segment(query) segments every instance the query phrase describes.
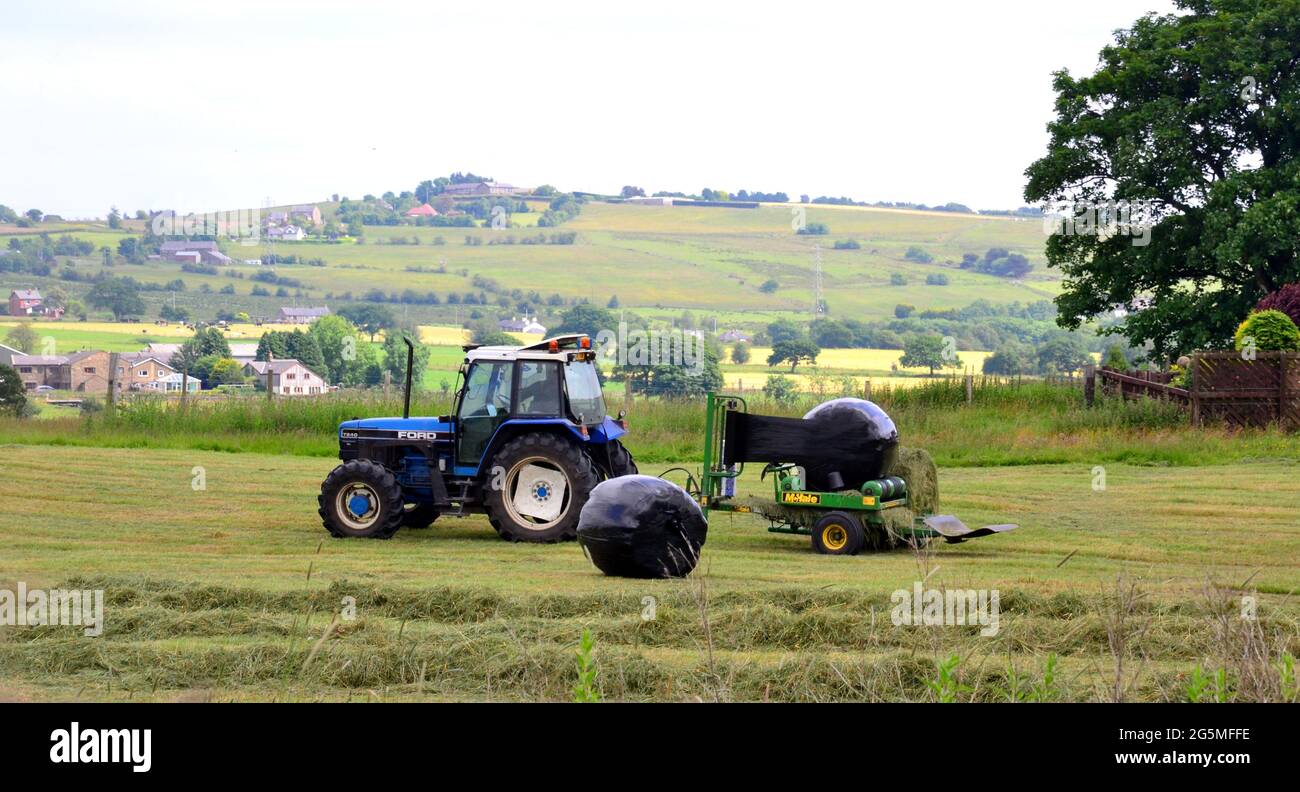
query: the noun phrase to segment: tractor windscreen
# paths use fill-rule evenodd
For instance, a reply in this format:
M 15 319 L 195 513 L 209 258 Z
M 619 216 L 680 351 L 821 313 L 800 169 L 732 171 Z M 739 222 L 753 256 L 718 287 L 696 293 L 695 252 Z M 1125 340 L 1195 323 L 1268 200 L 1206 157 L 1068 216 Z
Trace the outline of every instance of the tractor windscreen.
M 589 425 L 602 422 L 607 414 L 595 365 L 589 361 L 570 361 L 563 366 L 571 413 L 575 417 L 581 416 L 583 423 Z

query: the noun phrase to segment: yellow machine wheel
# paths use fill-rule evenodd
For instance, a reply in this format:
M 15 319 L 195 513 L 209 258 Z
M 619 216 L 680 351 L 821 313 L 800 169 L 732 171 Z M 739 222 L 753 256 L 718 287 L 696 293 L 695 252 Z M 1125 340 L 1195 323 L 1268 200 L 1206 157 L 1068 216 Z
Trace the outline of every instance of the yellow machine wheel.
M 860 551 L 865 543 L 865 532 L 859 520 L 854 516 L 845 512 L 830 512 L 823 517 L 813 526 L 811 539 L 813 548 L 817 553 L 833 555 L 855 555 Z

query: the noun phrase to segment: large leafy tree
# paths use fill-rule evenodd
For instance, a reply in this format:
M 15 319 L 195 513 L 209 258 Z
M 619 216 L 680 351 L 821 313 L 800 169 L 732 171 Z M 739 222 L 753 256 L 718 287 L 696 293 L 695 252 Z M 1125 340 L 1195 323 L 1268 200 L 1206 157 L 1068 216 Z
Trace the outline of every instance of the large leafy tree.
M 87 302 L 93 307 L 110 310 L 113 314 L 115 319 L 119 321 L 128 316 L 139 315 L 145 313 L 145 304 L 139 295 L 140 285 L 131 277 L 110 277 L 96 283 L 87 295 Z
M 1192 349 L 1230 345 L 1233 329 L 1260 298 L 1300 276 L 1300 0 L 1176 0 L 1178 14 L 1143 16 L 1102 50 L 1097 73 L 1079 79 L 1062 70 L 1055 75 L 1056 100 L 1048 153 L 1027 169 L 1026 199 L 1074 205 L 1134 202 L 1151 225 L 1148 245 L 1135 244 L 1133 234 L 1053 234 L 1047 244 L 1048 262 L 1065 273 L 1065 290 L 1057 299 L 1060 324 L 1073 329 L 1092 317 L 1120 308 L 1128 313 L 1108 331 L 1123 333 L 1135 347 L 1151 345 L 1151 358 L 1166 358 Z

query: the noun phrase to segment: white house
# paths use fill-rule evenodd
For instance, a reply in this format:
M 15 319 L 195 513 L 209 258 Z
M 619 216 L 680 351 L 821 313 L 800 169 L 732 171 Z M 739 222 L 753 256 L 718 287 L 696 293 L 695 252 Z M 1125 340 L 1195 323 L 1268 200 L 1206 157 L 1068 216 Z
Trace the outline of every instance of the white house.
M 266 389 L 269 369 L 271 381 L 270 386 L 273 393 L 289 396 L 318 395 L 328 391 L 328 386 L 323 378 L 294 359 L 267 361 L 253 361 L 245 364 L 244 371 L 245 375 L 257 377 L 257 388 Z
M 278 226 L 268 227 L 264 232 L 266 236 L 272 239 L 286 241 L 303 241 L 306 237 L 306 232 L 301 228 L 295 225 L 290 224 L 285 226 Z
M 499 320 L 498 325 L 501 330 L 507 332 L 511 332 L 544 335 L 547 329 L 534 319 L 526 316 L 522 318 L 513 317 L 508 320 Z

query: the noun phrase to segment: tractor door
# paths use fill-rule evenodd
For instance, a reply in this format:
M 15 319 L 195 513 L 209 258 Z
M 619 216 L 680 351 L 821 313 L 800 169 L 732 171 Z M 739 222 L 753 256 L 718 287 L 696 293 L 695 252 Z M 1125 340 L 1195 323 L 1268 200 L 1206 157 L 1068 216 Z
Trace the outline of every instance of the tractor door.
M 491 438 L 499 426 L 510 418 L 514 361 L 491 361 L 481 360 L 473 363 L 467 375 L 464 394 L 460 403 L 457 422 L 458 440 L 456 459 L 459 465 L 478 465 Z

